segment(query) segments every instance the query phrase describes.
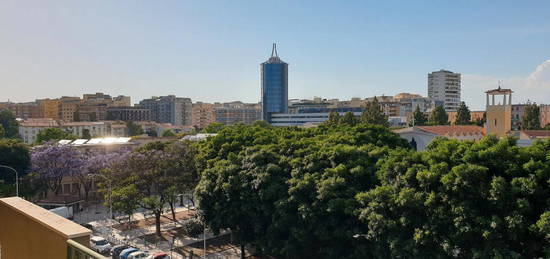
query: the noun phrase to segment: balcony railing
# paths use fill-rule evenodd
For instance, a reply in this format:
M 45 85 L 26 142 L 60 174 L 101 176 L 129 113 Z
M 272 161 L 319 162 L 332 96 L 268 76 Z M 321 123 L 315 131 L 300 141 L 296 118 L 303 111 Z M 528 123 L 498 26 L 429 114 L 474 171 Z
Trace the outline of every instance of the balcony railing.
M 95 252 L 89 248 L 73 240 L 69 239 L 68 241 L 67 239 L 67 259 L 107 259 L 107 257 L 105 257 Z

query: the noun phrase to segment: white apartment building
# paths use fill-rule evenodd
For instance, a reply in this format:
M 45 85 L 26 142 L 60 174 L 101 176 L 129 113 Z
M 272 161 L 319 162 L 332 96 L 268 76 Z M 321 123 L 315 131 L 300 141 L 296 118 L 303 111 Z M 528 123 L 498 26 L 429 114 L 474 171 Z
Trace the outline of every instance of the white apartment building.
M 437 105 L 442 105 L 447 112 L 452 111 L 456 111 L 460 105 L 461 99 L 461 74 L 445 70 L 440 70 L 428 74 L 428 97 L 434 100 Z
M 30 119 L 23 121 L 19 122 L 19 134 L 25 143 L 30 144 L 36 142 L 38 133 L 43 130 L 49 128 L 58 128 L 60 124 L 56 120 L 49 118 L 45 118 L 43 119 Z

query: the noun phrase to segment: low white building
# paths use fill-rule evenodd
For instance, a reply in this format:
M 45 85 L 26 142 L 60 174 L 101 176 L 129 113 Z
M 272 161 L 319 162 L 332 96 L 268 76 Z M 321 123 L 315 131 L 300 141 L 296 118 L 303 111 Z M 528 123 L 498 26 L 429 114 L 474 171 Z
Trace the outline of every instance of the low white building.
M 42 119 L 30 119 L 23 121 L 19 121 L 19 134 L 25 143 L 30 144 L 36 142 L 38 133 L 43 130 L 49 128 L 58 128 L 59 124 L 56 120 L 48 118 Z
M 455 125 L 453 126 L 445 125 L 439 126 L 417 126 L 394 130 L 392 131 L 398 134 L 409 142 L 415 148 L 420 151 L 425 150 L 426 146 L 436 137 L 444 137 L 453 139 L 478 141 L 485 136 L 485 131 L 483 127 L 471 125 Z
M 79 137 L 83 137 L 85 131 L 88 131 L 91 137 L 105 137 L 112 136 L 123 137 L 127 135 L 126 125 L 119 122 L 110 121 L 88 122 L 65 122 L 56 120 L 49 118 L 42 118 L 38 119 L 30 119 L 19 122 L 19 134 L 25 143 L 32 144 L 36 142 L 38 133 L 43 130 L 49 128 L 58 128 L 64 131 Z

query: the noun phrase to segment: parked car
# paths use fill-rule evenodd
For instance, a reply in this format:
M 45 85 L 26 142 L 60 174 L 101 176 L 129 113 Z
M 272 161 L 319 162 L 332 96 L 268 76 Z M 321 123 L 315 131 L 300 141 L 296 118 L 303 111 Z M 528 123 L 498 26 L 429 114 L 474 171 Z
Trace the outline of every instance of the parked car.
M 137 249 L 132 247 L 131 247 L 123 250 L 122 251 L 119 255 L 119 259 L 128 259 L 128 256 L 132 253 L 140 250 Z
M 122 251 L 128 248 L 130 248 L 130 246 L 126 245 L 116 245 L 111 248 L 110 254 L 113 259 L 117 259 L 121 258 L 119 256 Z
M 80 225 L 93 231 L 93 226 L 91 224 L 87 223 L 84 223 L 80 224 Z
M 111 250 L 111 246 L 104 238 L 97 236 L 92 236 L 90 239 L 90 245 L 92 249 L 92 250 L 97 251 L 97 252 L 102 254 L 107 253 Z
M 152 255 L 146 258 L 149 259 L 171 259 L 171 257 L 167 254 L 163 252 L 159 253 L 157 253 Z
M 143 251 L 138 251 L 131 253 L 128 257 L 128 259 L 144 259 L 149 256 L 148 253 L 147 253 Z

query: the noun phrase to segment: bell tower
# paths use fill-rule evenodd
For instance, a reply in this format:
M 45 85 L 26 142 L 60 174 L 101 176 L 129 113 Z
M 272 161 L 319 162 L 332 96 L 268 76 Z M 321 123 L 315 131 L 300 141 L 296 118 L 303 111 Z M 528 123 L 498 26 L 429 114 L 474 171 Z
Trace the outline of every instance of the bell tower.
M 486 118 L 485 129 L 487 135 L 494 134 L 500 137 L 507 136 L 511 130 L 512 118 L 512 95 L 513 91 L 510 89 L 502 89 L 499 85 L 498 89 L 486 91 Z

